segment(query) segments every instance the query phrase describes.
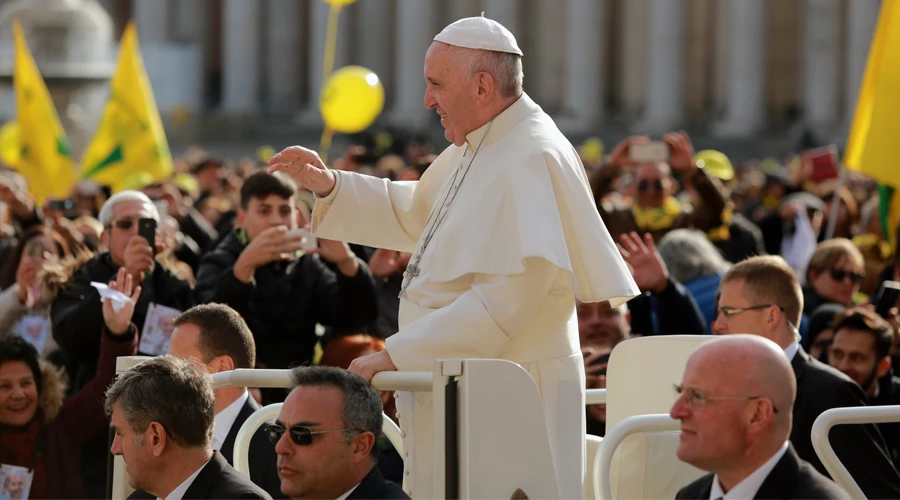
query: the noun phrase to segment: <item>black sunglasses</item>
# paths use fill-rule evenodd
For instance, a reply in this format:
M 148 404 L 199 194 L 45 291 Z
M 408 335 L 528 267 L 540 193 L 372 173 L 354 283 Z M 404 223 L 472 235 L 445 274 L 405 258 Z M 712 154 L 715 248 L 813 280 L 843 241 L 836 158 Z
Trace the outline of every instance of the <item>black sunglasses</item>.
M 850 278 L 852 282 L 856 284 L 862 282 L 865 276 L 862 274 L 833 268 L 828 270 L 830 275 L 835 281 L 842 281 L 846 278 Z
M 132 219 L 124 218 L 126 219 L 120 219 L 113 222 L 113 226 L 114 226 L 118 229 L 127 231 L 131 229 L 136 222 Z
M 639 191 L 644 192 L 650 189 L 652 186 L 655 190 L 660 191 L 663 189 L 663 181 L 660 179 L 656 179 L 652 181 L 643 180 L 639 182 L 637 186 Z
M 288 430 L 293 443 L 299 446 L 306 446 L 311 444 L 314 435 L 339 432 L 358 432 L 353 429 L 347 429 L 312 431 L 309 427 L 298 425 L 294 425 Z M 282 425 L 277 423 L 269 425 L 266 429 L 266 433 L 271 443 L 277 444 L 287 429 Z

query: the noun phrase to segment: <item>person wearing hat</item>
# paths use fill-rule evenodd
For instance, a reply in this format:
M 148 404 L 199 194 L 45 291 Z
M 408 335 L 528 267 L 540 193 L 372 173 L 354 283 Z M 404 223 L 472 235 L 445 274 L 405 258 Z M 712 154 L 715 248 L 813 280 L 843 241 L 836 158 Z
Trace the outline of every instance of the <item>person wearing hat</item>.
M 425 106 L 437 112 L 450 143 L 417 182 L 397 183 L 349 172 L 329 170 L 314 151 L 293 145 L 269 159 L 270 172 L 285 171 L 317 196 L 311 224 L 319 237 L 412 253 L 400 292 L 399 331 L 386 340 L 386 350 L 354 360 L 349 369 L 368 380 L 384 370 L 432 371 L 435 360 L 451 358 L 505 359 L 518 363 L 531 374 L 543 399 L 547 428 L 560 498 L 583 498 L 585 413 L 584 400 L 585 375 L 579 343 L 575 302 L 608 302 L 615 308 L 640 293 L 624 261 L 595 208 L 585 171 L 577 152 L 546 113 L 522 89 L 522 54 L 513 35 L 498 23 L 482 16 L 458 20 L 436 36 L 425 57 Z M 413 497 L 434 497 L 432 474 L 431 394 L 400 393 L 397 406 L 407 451 L 405 491 Z

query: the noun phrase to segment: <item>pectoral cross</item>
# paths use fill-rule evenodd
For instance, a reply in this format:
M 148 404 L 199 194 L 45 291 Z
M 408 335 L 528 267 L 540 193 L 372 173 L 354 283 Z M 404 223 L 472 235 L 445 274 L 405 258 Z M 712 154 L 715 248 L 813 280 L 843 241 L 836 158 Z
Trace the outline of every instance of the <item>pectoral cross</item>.
M 405 294 L 407 288 L 411 282 L 412 279 L 419 276 L 420 272 L 419 262 L 421 259 L 421 254 L 419 254 L 408 266 L 406 271 L 403 274 L 404 279 L 403 280 L 400 295 L 399 293 L 399 298 L 403 298 Z

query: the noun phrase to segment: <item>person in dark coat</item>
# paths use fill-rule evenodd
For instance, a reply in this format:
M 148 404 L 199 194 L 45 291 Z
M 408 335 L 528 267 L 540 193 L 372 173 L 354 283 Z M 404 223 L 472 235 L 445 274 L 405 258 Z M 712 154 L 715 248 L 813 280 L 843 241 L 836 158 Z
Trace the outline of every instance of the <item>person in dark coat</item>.
M 66 398 L 64 385 L 59 372 L 48 363 L 41 361 L 35 348 L 20 337 L 11 335 L 0 340 L 0 397 L 0 463 L 33 469 L 33 478 L 30 489 L 30 498 L 85 498 L 80 468 L 82 444 L 98 436 L 104 436 L 107 425 L 102 403 L 103 392 L 115 376 L 116 359 L 121 356 L 134 356 L 137 351 L 137 330 L 130 320 L 134 304 L 128 304 L 116 314 L 109 303 L 104 305 L 104 315 L 107 320 L 99 339 L 100 347 L 99 364 L 94 376 L 81 390 Z M 120 279 L 117 289 L 131 294 Z M 24 411 L 10 412 L 6 408 L 23 406 Z
M 792 413 L 793 421 L 790 440 L 799 457 L 813 465 L 823 476 L 828 474 L 812 445 L 811 430 L 816 419 L 825 411 L 832 408 L 867 406 L 866 398 L 859 386 L 846 376 L 833 368 L 810 357 L 799 345 L 800 338 L 797 328 L 803 307 L 803 297 L 795 273 L 782 258 L 776 256 L 752 257 L 734 266 L 723 278 L 720 288 L 719 316 L 713 327 L 714 333 L 722 335 L 748 333 L 768 338 L 780 346 L 791 363 L 796 378 L 797 394 Z M 830 433 L 830 440 L 838 457 L 858 483 L 868 498 L 900 498 L 900 475 L 888 455 L 885 442 L 877 427 L 871 424 L 836 426 Z
M 271 499 L 268 494 L 230 466 L 221 455 L 212 449 L 215 402 L 211 376 L 195 361 L 164 355 L 147 360 L 122 373 L 106 392 L 105 407 L 114 436 L 110 452 L 123 457 L 129 486 L 160 498 L 204 498 L 217 499 L 238 498 Z
M 258 172 L 246 179 L 241 190 L 241 206 L 236 230 L 227 236 L 221 244 L 202 260 L 198 274 L 197 289 L 199 301 L 227 304 L 241 314 L 253 333 L 257 349 L 257 363 L 260 367 L 281 369 L 311 361 L 318 338 L 315 332 L 316 324 L 346 328 L 359 327 L 375 320 L 378 313 L 378 301 L 373 278 L 366 264 L 356 257 L 345 243 L 318 239 L 319 248 L 302 254 L 304 236 L 298 233 L 295 200 L 296 185 L 288 177 Z M 329 270 L 322 260 L 336 264 L 337 272 Z
M 294 387 L 286 399 L 275 424 L 268 428 L 269 436 L 275 444 L 283 493 L 291 498 L 342 499 L 406 499 L 410 498 L 398 485 L 383 478 L 377 465 L 379 448 L 375 443 L 382 430 L 382 401 L 377 391 L 364 379 L 341 368 L 318 366 L 295 368 L 291 374 Z
M 791 414 L 786 410 L 793 405 L 797 387 L 791 367 L 781 348 L 770 340 L 755 335 L 734 335 L 713 340 L 698 348 L 689 358 L 681 383 L 675 388 L 679 395 L 670 412 L 671 417 L 681 421 L 680 441 L 676 453 L 679 459 L 711 473 L 682 488 L 675 497 L 679 499 L 741 498 L 818 499 L 842 499 L 848 497 L 840 488 L 798 457 L 790 443 Z

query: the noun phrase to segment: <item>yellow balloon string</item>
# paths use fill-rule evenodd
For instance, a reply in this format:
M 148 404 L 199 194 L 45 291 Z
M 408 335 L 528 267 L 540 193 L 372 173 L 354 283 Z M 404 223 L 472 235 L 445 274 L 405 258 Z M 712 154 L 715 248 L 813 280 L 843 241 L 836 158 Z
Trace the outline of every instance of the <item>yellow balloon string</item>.
M 326 34 L 326 41 L 323 65 L 323 73 L 322 82 L 320 88 L 324 91 L 324 84 L 333 71 L 338 28 L 339 14 L 341 9 L 341 5 L 331 5 Z M 328 155 L 333 135 L 333 131 L 326 125 L 320 140 L 320 155 L 323 163 L 327 164 Z

